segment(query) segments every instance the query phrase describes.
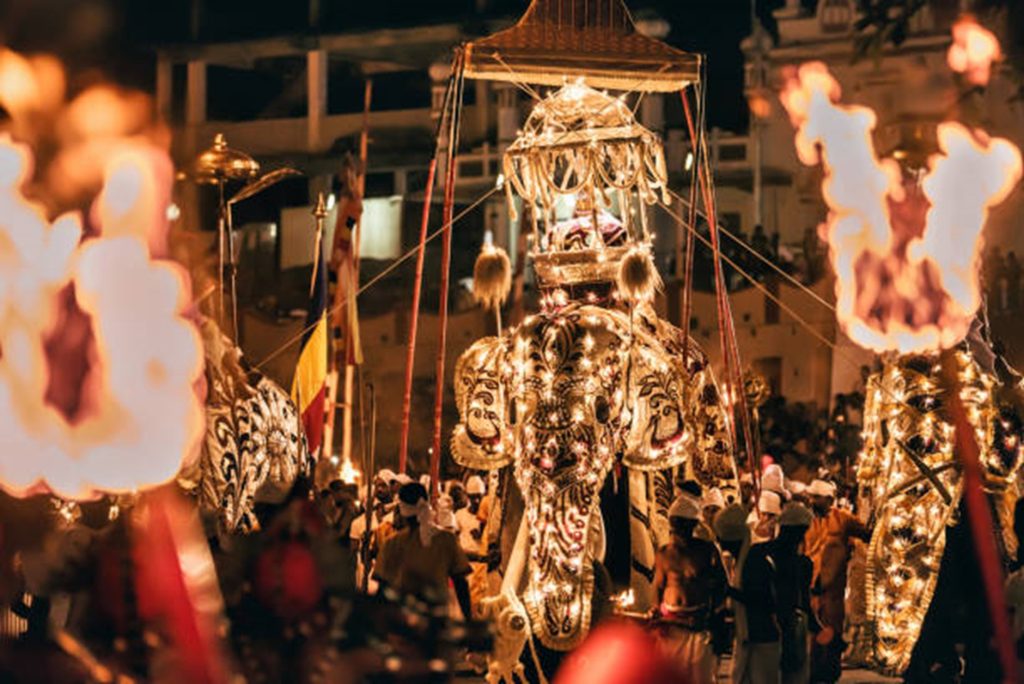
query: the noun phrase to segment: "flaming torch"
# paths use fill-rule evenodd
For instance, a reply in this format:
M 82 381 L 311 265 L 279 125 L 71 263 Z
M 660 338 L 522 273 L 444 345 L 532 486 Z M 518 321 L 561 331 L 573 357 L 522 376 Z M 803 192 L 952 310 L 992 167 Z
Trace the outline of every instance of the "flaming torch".
M 1007 680 L 1013 680 L 1014 662 L 1002 600 L 1000 571 L 986 493 L 999 494 L 1013 481 L 1020 459 L 1020 448 L 1002 449 L 1004 424 L 995 396 L 996 378 L 979 364 L 966 341 L 981 302 L 978 277 L 983 229 L 990 209 L 1007 198 L 1022 176 L 1021 153 L 1011 142 L 948 120 L 937 127 L 938 153 L 929 158 L 921 177 L 905 175 L 896 159 L 880 159 L 871 140 L 877 117 L 870 108 L 839 104 L 841 89 L 824 64 L 808 63 L 790 73 L 780 98 L 796 130 L 796 150 L 803 164 L 823 166 L 822 193 L 829 211 L 818 232 L 827 243 L 836 279 L 837 319 L 844 332 L 861 346 L 887 355 L 884 372 L 871 380 L 865 418 L 865 454 L 860 466 L 861 481 L 874 492 L 876 525 L 869 550 L 868 608 L 875 627 L 875 657 L 882 668 L 899 672 L 907 666 L 934 588 L 945 543 L 945 525 L 955 519 L 962 495 L 966 499 Z M 973 83 L 987 82 L 991 61 L 999 56 L 975 25 L 958 24 L 949 62 Z
M 181 316 L 188 301 L 184 272 L 169 262 L 153 260 L 150 248 L 168 200 L 172 166 L 165 154 L 152 148 L 130 147 L 110 159 L 102 192 L 93 207 L 88 237 L 79 216 L 64 215 L 51 224 L 40 207 L 25 198 L 20 189 L 32 166 L 29 150 L 6 139 L 0 139 L 0 450 L 0 487 L 17 496 L 46 490 L 66 499 L 92 498 L 97 492 L 120 493 L 137 491 L 172 480 L 185 460 L 196 453 L 203 427 L 201 404 L 194 387 L 202 371 L 201 343 L 195 327 Z

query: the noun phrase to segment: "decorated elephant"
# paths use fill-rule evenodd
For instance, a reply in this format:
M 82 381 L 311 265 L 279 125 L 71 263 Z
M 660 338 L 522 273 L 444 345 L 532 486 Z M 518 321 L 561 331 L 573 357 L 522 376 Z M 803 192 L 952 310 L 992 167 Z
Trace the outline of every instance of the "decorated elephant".
M 592 535 L 599 534 L 601 518 L 599 495 L 608 473 L 617 462 L 631 471 L 631 497 L 647 522 L 632 530 L 634 554 L 653 564 L 655 537 L 650 517 L 658 507 L 646 474 L 684 465 L 693 477 L 710 487 L 735 478 L 726 414 L 706 356 L 691 342 L 684 363 L 681 331 L 658 319 L 648 305 L 637 305 L 633 311 L 572 301 L 561 304 L 552 303 L 502 336 L 481 339 L 461 356 L 455 370 L 456 403 L 462 420 L 453 432 L 452 455 L 460 465 L 487 471 L 510 465 L 525 505 L 526 544 L 524 601 L 534 633 L 546 647 L 562 651 L 574 648 L 589 630 L 594 579 Z M 649 578 L 633 577 L 638 595 L 649 596 Z
M 947 386 L 942 378 L 938 353 L 887 357 L 883 370 L 868 379 L 864 417 L 864 448 L 858 466 L 858 478 L 865 501 L 871 508 L 874 528 L 867 552 L 865 592 L 873 661 L 880 669 L 899 675 L 909 664 L 937 588 L 950 529 L 962 522 L 963 473 L 954 438 L 953 417 L 947 412 Z M 1008 557 L 1016 548 L 1012 525 L 1021 457 L 1019 404 L 1019 384 L 1000 381 L 990 351 L 974 337 L 971 344 L 963 343 L 953 352 L 960 386 L 960 400 L 975 431 L 986 490 L 995 514 L 999 544 Z M 974 550 L 957 548 L 953 555 Z
M 209 318 L 201 325 L 206 363 L 206 433 L 200 458 L 193 467 L 179 475 L 179 483 L 197 496 L 202 512 L 216 519 L 220 530 L 231 533 L 253 531 L 260 528 L 255 513 L 255 503 L 274 503 L 283 500 L 298 477 L 309 472 L 310 460 L 295 405 L 284 390 L 271 380 L 256 371 L 245 368 L 241 353 Z

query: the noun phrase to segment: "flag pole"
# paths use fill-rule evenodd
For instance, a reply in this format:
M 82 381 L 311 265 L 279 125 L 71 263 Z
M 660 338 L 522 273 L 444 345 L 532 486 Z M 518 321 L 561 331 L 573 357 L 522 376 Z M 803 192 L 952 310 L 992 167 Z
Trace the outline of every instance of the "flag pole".
M 355 347 L 353 325 L 342 326 L 335 323 L 332 327 L 336 341 L 345 343 L 340 355 L 332 353 L 328 383 L 327 412 L 324 441 L 332 451 L 336 409 L 342 409 L 342 435 L 341 464 L 351 463 L 352 435 L 352 423 L 354 399 L 354 361 L 359 364 Z M 351 263 L 349 269 L 350 281 L 347 285 L 342 282 L 342 270 L 346 268 L 345 263 L 339 264 L 334 301 L 331 311 L 341 311 L 340 315 L 356 320 L 358 315 L 355 306 L 354 290 L 359 288 L 359 237 L 361 229 L 361 209 L 352 230 L 351 241 Z M 362 127 L 359 146 L 359 169 L 356 180 L 356 192 L 361 203 L 365 190 L 365 178 L 367 163 L 369 124 L 369 116 L 372 98 L 372 80 L 367 78 L 364 89 L 364 103 Z M 339 367 L 344 364 L 344 387 L 341 404 L 337 402 L 341 381 Z M 346 330 L 344 340 L 336 340 L 342 328 Z M 347 306 L 342 306 L 342 297 L 347 298 Z

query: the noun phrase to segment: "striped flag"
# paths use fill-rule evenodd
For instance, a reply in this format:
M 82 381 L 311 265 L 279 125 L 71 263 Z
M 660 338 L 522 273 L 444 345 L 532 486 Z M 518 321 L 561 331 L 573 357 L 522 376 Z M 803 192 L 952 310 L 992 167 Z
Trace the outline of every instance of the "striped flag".
M 334 349 L 333 353 L 338 366 L 361 365 L 363 358 L 359 330 L 357 299 L 359 281 L 357 251 L 353 238 L 363 210 L 362 199 L 352 173 L 346 181 L 346 186 L 339 202 L 332 254 L 332 265 L 335 278 L 334 305 L 339 314 L 333 321 L 335 327 L 332 337 Z
M 292 385 L 292 397 L 298 406 L 310 454 L 315 458 L 319 455 L 324 430 L 325 414 L 325 397 L 328 362 L 328 331 L 326 306 L 327 298 L 327 279 L 324 258 L 316 259 L 316 270 L 310 306 L 305 325 L 299 357 Z M 318 243 L 317 250 L 323 247 Z

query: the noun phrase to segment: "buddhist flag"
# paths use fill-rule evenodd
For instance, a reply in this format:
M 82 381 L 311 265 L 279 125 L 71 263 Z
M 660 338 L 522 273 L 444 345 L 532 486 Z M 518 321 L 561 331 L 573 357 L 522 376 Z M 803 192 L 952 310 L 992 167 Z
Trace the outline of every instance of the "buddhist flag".
M 315 457 L 319 454 L 324 430 L 325 416 L 325 397 L 328 362 L 328 333 L 326 303 L 327 299 L 327 280 L 324 259 L 319 257 L 316 262 L 311 302 L 304 329 L 301 348 L 292 386 L 292 396 L 299 409 L 310 453 Z

